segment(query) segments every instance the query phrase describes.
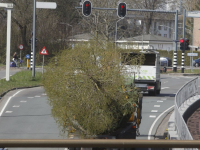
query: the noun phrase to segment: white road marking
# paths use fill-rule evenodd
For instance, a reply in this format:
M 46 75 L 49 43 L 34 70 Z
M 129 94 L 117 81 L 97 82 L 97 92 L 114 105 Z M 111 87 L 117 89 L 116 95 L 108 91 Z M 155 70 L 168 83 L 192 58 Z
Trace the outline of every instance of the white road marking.
M 152 131 L 156 123 L 161 116 L 174 107 L 174 105 L 172 106 L 159 115 L 155 120 L 151 126 L 148 134 L 148 140 L 152 139 L 151 138 Z M 150 147 L 149 149 L 151 149 Z
M 151 110 L 151 112 L 158 112 L 158 110 Z
M 12 113 L 14 111 L 7 111 L 4 113 Z
M 154 107 L 160 107 L 160 105 L 154 105 Z
M 26 101 L 19 101 L 23 103 L 28 102 Z
M 158 100 L 157 102 L 164 102 L 159 100 Z
M 26 97 L 31 99 L 35 97 Z
M 20 105 L 15 105 L 12 107 L 20 107 Z
M 2 114 L 8 104 L 11 99 L 19 93 L 24 90 L 24 89 L 17 92 L 11 96 L 10 96 L 8 100 L 4 106 L 0 113 L 0 116 L 2 116 Z
M 148 117 L 152 118 L 156 118 L 156 116 L 151 115 Z
M 42 97 L 40 96 L 34 96 L 37 97 Z
M 168 87 L 165 87 L 161 88 L 161 90 L 170 88 Z
M 161 98 L 161 100 L 167 100 L 167 98 Z
M 41 94 L 44 95 L 48 95 L 45 93 Z

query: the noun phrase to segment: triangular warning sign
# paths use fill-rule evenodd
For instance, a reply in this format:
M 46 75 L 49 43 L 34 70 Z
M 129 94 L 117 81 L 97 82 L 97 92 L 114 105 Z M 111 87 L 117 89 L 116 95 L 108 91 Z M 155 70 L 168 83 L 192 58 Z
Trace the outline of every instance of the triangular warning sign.
M 40 55 L 49 55 L 45 47 L 42 47 L 44 48 L 40 51 Z

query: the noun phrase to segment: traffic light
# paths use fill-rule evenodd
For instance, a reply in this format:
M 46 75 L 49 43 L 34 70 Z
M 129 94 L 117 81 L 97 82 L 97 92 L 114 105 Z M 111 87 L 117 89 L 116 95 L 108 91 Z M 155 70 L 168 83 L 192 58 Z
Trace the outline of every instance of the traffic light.
M 185 41 L 185 50 L 190 50 L 189 45 L 189 39 L 186 38 Z
M 184 45 L 185 41 L 182 37 L 182 39 L 180 39 L 180 50 L 184 50 Z
M 126 3 L 119 3 L 118 7 L 117 14 L 119 18 L 124 18 L 126 15 L 127 10 L 126 7 Z
M 84 1 L 83 5 L 82 6 L 82 12 L 84 16 L 90 16 L 91 14 L 91 8 L 92 10 L 91 2 L 89 1 Z

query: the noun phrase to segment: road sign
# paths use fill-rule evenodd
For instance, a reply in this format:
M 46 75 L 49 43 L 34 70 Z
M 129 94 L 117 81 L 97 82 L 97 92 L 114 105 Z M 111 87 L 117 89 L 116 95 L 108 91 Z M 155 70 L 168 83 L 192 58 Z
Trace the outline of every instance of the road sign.
M 49 9 L 56 9 L 57 5 L 55 2 L 36 2 L 36 8 Z
M 187 56 L 198 56 L 198 53 L 187 53 Z
M 27 59 L 30 59 L 30 55 L 28 53 L 26 56 Z
M 40 55 L 49 55 L 48 52 L 44 46 L 43 48 L 40 52 Z
M 21 50 L 23 50 L 24 47 L 21 43 L 18 48 Z
M 187 11 L 186 13 L 186 17 L 200 18 L 200 11 Z

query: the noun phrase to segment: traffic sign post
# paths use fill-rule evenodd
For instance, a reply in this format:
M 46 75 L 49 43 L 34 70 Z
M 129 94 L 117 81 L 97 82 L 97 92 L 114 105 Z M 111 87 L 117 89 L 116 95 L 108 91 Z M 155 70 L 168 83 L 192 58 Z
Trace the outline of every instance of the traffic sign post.
M 49 55 L 48 52 L 45 47 L 43 47 L 39 54 L 42 55 L 43 55 L 43 59 L 42 70 L 42 75 L 44 71 L 44 55 Z
M 49 9 L 56 9 L 57 6 L 55 2 L 37 2 L 36 4 L 36 0 L 33 0 L 33 34 L 32 41 L 33 43 L 32 47 L 33 53 L 33 61 L 32 76 L 34 79 L 35 75 L 35 46 L 36 38 L 35 40 L 36 36 L 36 8 Z
M 21 43 L 18 47 L 20 50 L 20 60 L 21 58 L 21 50 L 25 49 L 24 48 L 24 47 Z

